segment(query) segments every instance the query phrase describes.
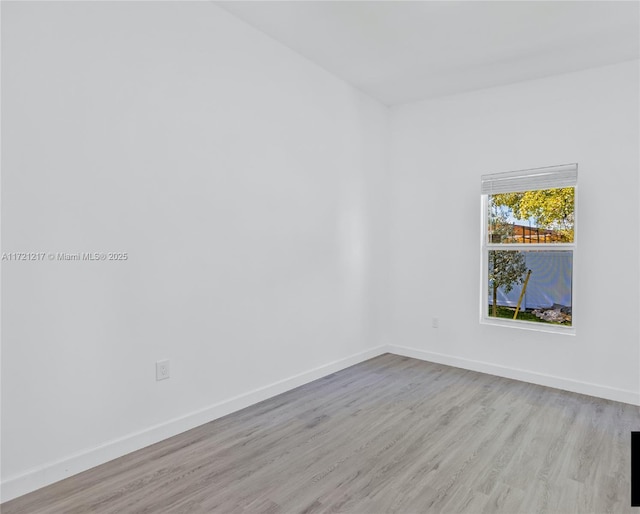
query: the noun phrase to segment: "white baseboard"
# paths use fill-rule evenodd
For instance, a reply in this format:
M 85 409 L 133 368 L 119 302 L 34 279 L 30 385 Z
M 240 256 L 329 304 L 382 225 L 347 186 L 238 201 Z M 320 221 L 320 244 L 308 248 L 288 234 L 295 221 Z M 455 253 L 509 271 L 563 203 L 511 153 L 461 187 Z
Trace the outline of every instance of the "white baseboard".
M 395 345 L 387 345 L 386 351 L 394 354 L 461 368 L 545 386 L 616 401 L 640 406 L 640 393 L 636 391 L 619 389 L 606 386 L 559 377 L 531 371 L 503 366 L 486 362 L 466 359 L 444 354 L 436 353 L 413 348 Z
M 382 345 L 327 364 L 229 399 L 202 409 L 86 450 L 57 461 L 43 465 L 7 479 L 0 486 L 1 501 L 5 502 L 91 468 L 181 433 L 292 389 L 382 354 L 389 353 L 480 372 L 626 403 L 640 406 L 640 393 L 633 391 L 625 390 L 514 368 L 396 345 Z
M 191 413 L 105 443 L 64 458 L 32 469 L 4 480 L 0 486 L 1 501 L 5 502 L 117 458 L 161 441 L 249 406 L 374 357 L 386 352 L 386 346 L 379 346 L 324 365 L 240 395 Z

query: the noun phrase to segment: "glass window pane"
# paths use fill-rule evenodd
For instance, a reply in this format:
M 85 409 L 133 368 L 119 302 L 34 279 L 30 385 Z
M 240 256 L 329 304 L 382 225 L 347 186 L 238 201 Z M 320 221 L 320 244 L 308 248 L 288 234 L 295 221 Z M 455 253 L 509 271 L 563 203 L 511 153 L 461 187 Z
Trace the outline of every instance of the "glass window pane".
M 536 251 L 490 250 L 488 254 L 488 316 L 513 319 L 518 308 L 517 320 L 558 324 L 568 326 L 572 326 L 572 283 L 573 251 Z
M 554 243 L 574 243 L 574 221 L 575 187 L 561 188 L 488 195 L 488 244 L 512 244 L 533 243 L 537 244 Z

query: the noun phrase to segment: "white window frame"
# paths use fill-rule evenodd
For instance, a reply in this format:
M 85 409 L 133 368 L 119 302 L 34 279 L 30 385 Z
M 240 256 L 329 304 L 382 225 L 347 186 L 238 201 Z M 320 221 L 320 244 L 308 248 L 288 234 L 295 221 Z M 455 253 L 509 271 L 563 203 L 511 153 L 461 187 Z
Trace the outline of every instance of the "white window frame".
M 578 211 L 577 163 L 492 174 L 482 176 L 481 199 L 481 279 L 480 320 L 481 324 L 569 335 L 576 335 L 576 286 L 575 275 L 577 255 Z M 489 308 L 488 259 L 490 250 L 516 250 L 572 251 L 572 275 L 571 279 L 572 289 L 572 322 L 571 326 L 566 326 L 547 323 L 491 317 L 488 313 Z M 515 243 L 503 244 L 489 243 L 488 232 L 488 196 L 493 193 L 514 192 L 554 188 L 552 187 L 574 187 L 574 243 Z

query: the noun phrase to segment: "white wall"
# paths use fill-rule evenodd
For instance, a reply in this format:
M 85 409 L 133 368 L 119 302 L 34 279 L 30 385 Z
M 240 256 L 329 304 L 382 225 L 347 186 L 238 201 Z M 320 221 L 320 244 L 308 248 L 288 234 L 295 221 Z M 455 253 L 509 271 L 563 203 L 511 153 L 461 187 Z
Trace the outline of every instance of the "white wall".
M 2 475 L 4 500 L 374 354 L 367 329 L 377 303 L 368 299 L 381 285 L 371 277 L 381 262 L 367 259 L 380 244 L 368 222 L 380 216 L 377 206 L 386 164 L 385 148 L 388 110 L 311 63 L 209 3 L 124 2 L 2 3 L 2 233 L 3 252 L 129 252 L 127 262 L 4 262 L 2 280 Z M 155 360 L 171 360 L 171 379 L 155 382 Z
M 4 262 L 2 272 L 2 499 L 7 499 L 381 352 L 380 343 L 396 352 L 632 402 L 639 403 L 638 248 L 638 62 L 396 107 L 389 125 L 387 109 L 209 3 L 2 3 L 2 251 L 121 251 L 129 253 L 128 262 Z M 575 265 L 577 336 L 570 337 L 479 325 L 479 176 L 484 173 L 564 163 L 579 162 L 579 251 Z M 172 379 L 156 383 L 154 361 L 170 358 Z M 616 219 L 628 224 L 625 232 L 610 229 Z M 439 317 L 440 329 L 431 328 L 431 317 Z M 620 186 L 602 185 L 604 179 L 620 181 Z
M 639 139 L 638 61 L 392 108 L 391 170 L 393 179 L 391 257 L 388 343 L 400 346 L 396 351 L 417 357 L 640 404 L 638 331 L 639 237 L 638 227 Z M 574 270 L 574 313 L 577 333 L 575 337 L 479 324 L 480 256 L 480 175 L 487 173 L 579 162 L 577 235 L 578 247 Z M 432 317 L 439 317 L 439 329 L 431 328 Z

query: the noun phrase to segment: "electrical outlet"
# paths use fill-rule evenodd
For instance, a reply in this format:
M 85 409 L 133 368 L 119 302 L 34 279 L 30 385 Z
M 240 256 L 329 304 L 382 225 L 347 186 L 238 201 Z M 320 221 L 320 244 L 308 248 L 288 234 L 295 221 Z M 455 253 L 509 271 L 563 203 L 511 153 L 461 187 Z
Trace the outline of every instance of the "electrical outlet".
M 167 379 L 170 377 L 170 371 L 169 360 L 165 360 L 161 361 L 156 361 L 156 381 Z
M 432 318 L 432 328 L 438 328 L 439 324 L 439 319 L 437 317 L 433 317 L 435 318 Z

